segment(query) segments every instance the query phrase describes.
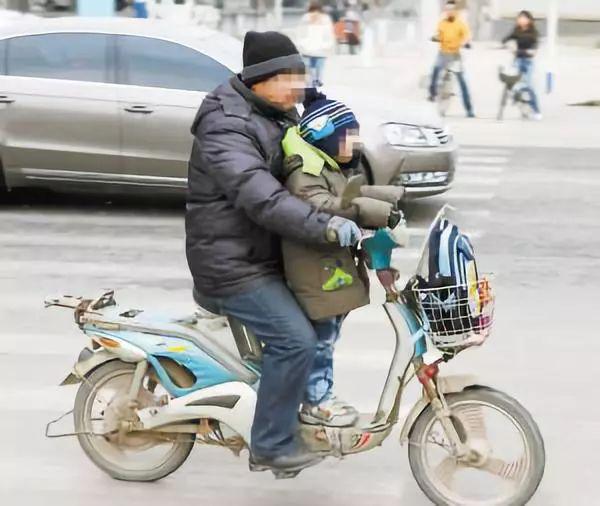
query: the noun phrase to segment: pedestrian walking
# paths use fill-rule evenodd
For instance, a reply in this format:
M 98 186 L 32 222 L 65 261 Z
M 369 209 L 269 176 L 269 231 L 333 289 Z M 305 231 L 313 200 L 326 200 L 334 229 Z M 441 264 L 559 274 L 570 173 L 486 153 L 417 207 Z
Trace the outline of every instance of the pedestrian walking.
M 504 45 L 510 41 L 515 41 L 517 47 L 515 54 L 515 65 L 518 69 L 523 81 L 527 86 L 531 98 L 530 105 L 533 111 L 535 119 L 541 119 L 541 113 L 537 96 L 533 82 L 534 61 L 537 51 L 539 40 L 539 33 L 535 25 L 535 21 L 530 11 L 524 10 L 519 13 L 516 19 L 516 23 L 513 29 L 502 41 Z
M 361 19 L 356 1 L 357 0 L 349 0 L 348 4 L 344 13 L 338 23 L 337 31 L 338 35 L 338 41 L 347 44 L 350 54 L 355 55 L 360 47 L 361 41 Z
M 463 100 L 464 107 L 468 117 L 474 117 L 474 114 L 469 91 L 464 74 L 461 52 L 462 48 L 470 44 L 471 34 L 468 24 L 460 15 L 455 2 L 453 0 L 446 2 L 442 20 L 438 24 L 437 33 L 433 38 L 434 41 L 439 42 L 440 48 L 433 70 L 430 84 L 429 97 L 429 101 L 436 101 L 438 82 L 440 74 L 448 65 L 457 60 L 461 62 L 461 71 L 456 73 L 459 83 Z
M 133 4 L 134 12 L 136 18 L 148 18 L 148 15 L 147 4 L 146 0 L 134 0 Z
M 331 53 L 335 46 L 334 26 L 330 16 L 324 12 L 320 3 L 316 2 L 311 2 L 308 8 L 308 12 L 301 19 L 299 30 L 298 46 L 301 53 L 305 59 L 309 74 L 312 87 L 319 87 L 323 85 L 323 72 L 326 59 Z

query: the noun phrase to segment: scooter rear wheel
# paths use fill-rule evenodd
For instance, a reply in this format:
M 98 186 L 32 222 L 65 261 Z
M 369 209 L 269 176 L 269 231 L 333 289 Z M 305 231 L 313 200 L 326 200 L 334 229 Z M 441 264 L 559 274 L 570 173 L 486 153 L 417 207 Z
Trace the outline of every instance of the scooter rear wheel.
M 104 436 L 93 434 L 103 432 L 108 417 L 118 417 L 122 402 L 129 390 L 135 369 L 134 365 L 115 360 L 104 364 L 93 371 L 82 383 L 77 393 L 74 410 L 74 422 L 81 447 L 94 464 L 115 479 L 129 481 L 156 481 L 172 473 L 184 463 L 194 446 L 195 434 L 183 434 L 171 441 L 165 433 L 165 440 L 141 431 L 128 433 L 120 439 L 116 435 Z M 143 387 L 139 398 L 145 404 L 151 402 L 153 394 Z M 147 377 L 143 384 L 147 385 Z
M 486 388 L 475 388 L 446 396 L 453 423 L 461 439 L 471 450 L 468 459 L 457 460 L 451 453 L 449 442 L 431 406 L 427 407 L 417 419 L 410 433 L 409 458 L 412 472 L 418 484 L 427 497 L 437 505 L 502 506 L 507 505 L 518 506 L 526 504 L 538 488 L 544 472 L 545 462 L 544 444 L 539 429 L 529 413 L 515 400 L 501 392 Z M 499 430 L 504 426 L 509 427 L 516 437 L 509 439 L 507 430 Z

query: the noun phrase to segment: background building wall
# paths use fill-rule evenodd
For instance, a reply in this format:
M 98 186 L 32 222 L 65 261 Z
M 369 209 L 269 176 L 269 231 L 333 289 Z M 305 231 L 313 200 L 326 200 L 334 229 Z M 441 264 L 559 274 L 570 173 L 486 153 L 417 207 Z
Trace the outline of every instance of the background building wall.
M 577 20 L 591 20 L 600 21 L 600 0 L 560 0 L 558 3 L 560 17 L 564 19 Z M 548 7 L 548 0 L 494 0 L 494 10 L 497 17 L 508 17 L 523 9 L 531 10 L 536 17 L 545 17 Z
M 82 16 L 112 16 L 115 11 L 115 4 L 114 0 L 77 0 L 77 13 Z

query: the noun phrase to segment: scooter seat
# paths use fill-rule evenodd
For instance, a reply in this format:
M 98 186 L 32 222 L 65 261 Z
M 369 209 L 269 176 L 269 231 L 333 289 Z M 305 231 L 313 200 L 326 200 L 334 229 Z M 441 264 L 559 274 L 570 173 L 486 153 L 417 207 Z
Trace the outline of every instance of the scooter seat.
M 120 322 L 124 322 L 128 321 L 132 323 L 152 323 L 152 325 L 170 324 L 174 324 L 192 326 L 198 324 L 198 318 L 196 314 L 191 314 L 187 313 L 182 315 L 175 315 L 150 312 L 135 309 L 131 309 L 124 311 L 115 307 L 113 311 L 103 311 L 104 316 L 110 316 L 115 317 Z

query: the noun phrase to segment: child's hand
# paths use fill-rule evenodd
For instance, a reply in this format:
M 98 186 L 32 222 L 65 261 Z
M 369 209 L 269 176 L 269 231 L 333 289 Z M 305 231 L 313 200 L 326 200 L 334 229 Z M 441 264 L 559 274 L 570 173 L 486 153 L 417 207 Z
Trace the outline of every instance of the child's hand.
M 298 154 L 295 154 L 284 158 L 283 163 L 284 174 L 288 175 L 297 170 L 302 169 L 304 162 L 302 156 Z

